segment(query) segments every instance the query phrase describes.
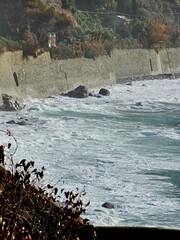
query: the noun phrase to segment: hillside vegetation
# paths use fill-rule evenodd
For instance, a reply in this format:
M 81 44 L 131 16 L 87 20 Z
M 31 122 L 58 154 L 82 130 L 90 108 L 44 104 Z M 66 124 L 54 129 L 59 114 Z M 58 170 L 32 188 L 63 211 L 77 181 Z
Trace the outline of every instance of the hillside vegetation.
M 180 0 L 153 0 L 149 1 L 145 0 L 55 0 L 2 0 L 0 3 L 0 52 L 22 49 L 25 56 L 32 55 L 37 56 L 37 49 L 48 50 L 48 33 L 56 33 L 56 48 L 51 49 L 51 57 L 59 59 L 73 58 L 80 57 L 95 58 L 99 55 L 104 54 L 110 55 L 113 48 L 150 48 L 171 47 L 180 47 L 179 35 L 180 21 Z

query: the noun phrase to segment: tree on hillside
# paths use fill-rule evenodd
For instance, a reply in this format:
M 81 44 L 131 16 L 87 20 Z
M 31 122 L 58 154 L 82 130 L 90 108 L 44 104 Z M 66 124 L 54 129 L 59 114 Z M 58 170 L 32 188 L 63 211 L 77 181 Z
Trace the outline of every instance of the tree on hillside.
M 116 7 L 116 2 L 118 1 L 112 0 L 76 0 L 76 5 L 78 8 L 79 9 L 87 10 L 91 11 L 95 11 L 99 10 L 104 11 L 110 10 L 109 11 L 113 10 L 117 10 L 115 9 Z
M 1 0 L 0 5 L 0 35 L 17 36 L 21 27 L 25 27 L 26 23 L 26 21 L 24 17 L 25 15 L 25 11 L 23 6 L 21 2 L 21 0 L 16 0 L 16 2 L 15 2 L 11 0 Z
M 137 5 L 137 0 L 117 0 L 117 8 L 119 12 L 124 13 L 135 13 L 137 11 L 138 3 Z

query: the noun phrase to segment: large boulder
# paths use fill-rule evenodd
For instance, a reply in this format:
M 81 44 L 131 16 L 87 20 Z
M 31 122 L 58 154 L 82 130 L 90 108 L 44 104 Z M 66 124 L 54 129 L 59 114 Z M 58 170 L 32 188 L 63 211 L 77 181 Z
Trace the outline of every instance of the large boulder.
M 2 100 L 3 104 L 0 109 L 4 111 L 13 111 L 22 110 L 25 106 L 20 99 L 19 99 L 15 97 L 10 96 L 6 94 L 2 94 Z
M 73 90 L 68 92 L 68 93 L 62 95 L 64 95 L 69 97 L 78 98 L 85 98 L 89 96 L 89 92 L 87 88 L 84 86 L 81 85 L 79 86 Z
M 112 209 L 114 208 L 114 204 L 113 204 L 109 202 L 106 202 L 101 205 L 101 206 L 105 208 Z
M 110 95 L 110 91 L 104 88 L 102 88 L 99 90 L 99 94 L 105 96 L 109 96 Z

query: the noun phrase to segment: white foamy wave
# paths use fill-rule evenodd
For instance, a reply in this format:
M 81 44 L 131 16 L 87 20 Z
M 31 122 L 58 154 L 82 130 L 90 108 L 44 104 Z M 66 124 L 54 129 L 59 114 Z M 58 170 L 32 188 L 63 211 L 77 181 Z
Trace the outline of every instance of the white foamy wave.
M 179 135 L 180 113 L 180 79 L 163 80 L 150 80 L 133 82 L 132 85 L 121 84 L 111 87 L 106 87 L 110 90 L 111 96 L 99 98 L 91 97 L 84 99 L 76 99 L 60 96 L 40 100 L 26 99 L 26 108 L 19 112 L 0 112 L 1 122 L 1 129 L 8 128 L 12 131 L 18 141 L 18 149 L 15 157 L 17 161 L 22 159 L 35 160 L 37 167 L 45 166 L 46 170 L 44 182 L 60 183 L 56 184 L 59 188 L 64 187 L 71 190 L 86 188 L 85 203 L 90 200 L 91 204 L 85 215 L 96 225 L 115 225 L 179 227 L 179 218 L 175 213 L 179 211 L 179 195 L 178 174 L 179 164 L 178 160 L 180 155 L 179 147 L 180 141 Z M 101 206 L 105 201 L 114 204 L 114 209 L 106 209 Z M 13 119 L 16 123 L 7 123 Z M 25 121 L 25 125 L 17 123 Z

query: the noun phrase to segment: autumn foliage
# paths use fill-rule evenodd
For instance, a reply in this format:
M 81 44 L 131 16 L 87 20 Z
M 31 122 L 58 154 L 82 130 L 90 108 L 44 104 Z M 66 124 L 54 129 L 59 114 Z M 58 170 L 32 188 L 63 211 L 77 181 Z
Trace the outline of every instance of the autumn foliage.
M 147 29 L 147 40 L 150 47 L 155 44 L 160 43 L 166 44 L 170 42 L 172 38 L 173 34 L 173 27 L 171 25 L 163 23 L 156 19 L 151 19 L 148 24 Z

